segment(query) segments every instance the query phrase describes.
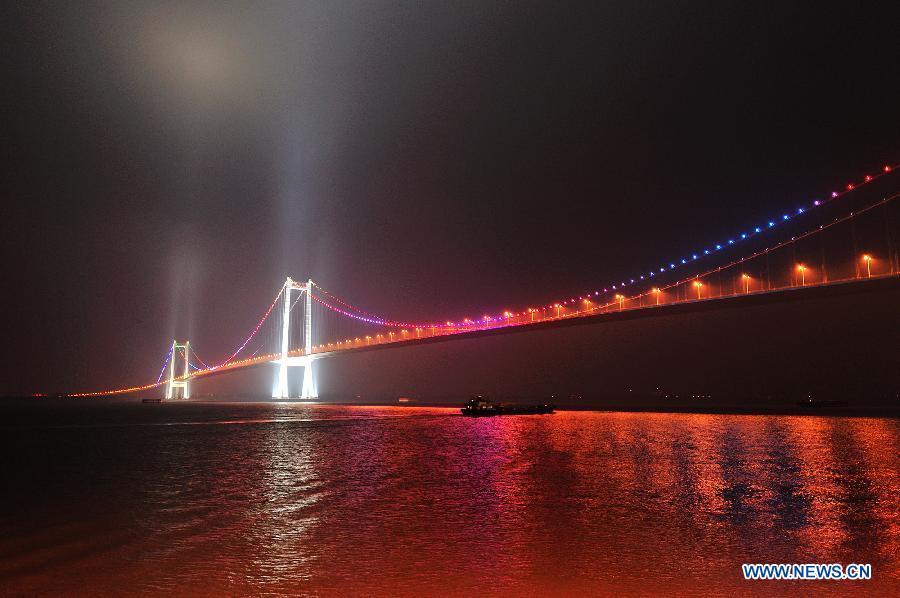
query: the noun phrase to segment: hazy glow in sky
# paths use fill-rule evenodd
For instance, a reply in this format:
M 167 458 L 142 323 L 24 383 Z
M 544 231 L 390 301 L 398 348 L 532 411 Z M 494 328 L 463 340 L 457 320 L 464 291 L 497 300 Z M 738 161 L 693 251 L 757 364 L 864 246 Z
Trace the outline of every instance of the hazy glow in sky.
M 312 278 L 376 313 L 411 320 L 489 312 L 555 300 L 562 289 L 575 293 L 718 239 L 726 224 L 755 221 L 885 161 L 897 160 L 893 27 L 855 5 L 819 14 L 786 4 L 775 5 L 588 3 L 117 2 L 92 4 L 12 4 L 2 8 L 2 44 L 10 76 L 4 90 L 10 129 L 5 223 L 16 223 L 2 238 L 20 258 L 4 264 L 4 281 L 23 292 L 12 298 L 9 359 L 23 388 L 46 387 L 45 374 L 27 355 L 60 364 L 52 387 L 113 385 L 123 379 L 144 379 L 170 344 L 172 335 L 188 336 L 212 355 L 234 347 L 239 332 L 254 324 L 285 277 Z M 119 346 L 125 333 L 133 340 L 122 355 L 95 355 L 94 347 Z M 48 279 L 68 290 L 63 302 L 42 292 Z

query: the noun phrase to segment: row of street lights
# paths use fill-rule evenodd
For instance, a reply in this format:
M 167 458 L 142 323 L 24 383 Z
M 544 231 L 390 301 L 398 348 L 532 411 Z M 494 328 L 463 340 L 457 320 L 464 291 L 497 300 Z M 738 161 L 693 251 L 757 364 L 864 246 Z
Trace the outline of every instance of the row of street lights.
M 753 277 L 746 273 L 742 273 L 740 278 L 743 283 L 743 292 L 749 295 L 751 282 Z M 796 265 L 796 271 L 800 274 L 800 286 L 805 286 L 806 271 L 810 268 L 801 263 Z M 695 280 L 691 282 L 697 293 L 697 300 L 702 300 L 704 283 L 699 280 Z M 873 259 L 871 255 L 865 253 L 861 258 L 866 265 L 867 278 L 871 278 L 871 263 Z M 618 293 L 614 296 L 620 310 L 624 310 L 624 305 L 627 298 L 624 294 Z M 655 304 L 659 306 L 661 301 L 662 288 L 654 287 L 650 290 L 655 296 Z M 515 314 L 506 310 L 503 315 L 507 325 L 511 325 L 511 319 Z M 556 319 L 561 317 L 562 304 L 557 303 L 552 306 L 556 309 Z M 530 321 L 534 323 L 537 309 L 529 308 Z M 490 318 L 485 315 L 484 322 L 485 327 L 489 325 Z M 404 339 L 408 331 L 403 330 L 400 337 Z M 371 337 L 367 336 L 365 340 L 368 345 L 371 341 Z M 416 328 L 416 338 L 420 337 L 420 330 Z M 464 324 L 475 324 L 470 320 L 466 319 Z M 394 333 L 389 333 L 389 338 L 392 342 Z M 590 305 L 589 301 L 585 299 L 585 306 Z M 436 332 L 432 327 L 432 337 Z M 347 344 L 351 344 L 352 340 L 348 339 Z M 377 338 L 375 342 L 381 342 Z
M 752 277 L 746 273 L 742 273 L 741 277 L 744 293 L 749 294 Z M 867 278 L 871 278 L 871 263 L 873 260 L 872 256 L 868 254 L 864 254 L 861 259 L 865 262 L 866 268 Z M 802 263 L 795 266 L 800 275 L 801 286 L 805 286 L 805 276 L 806 272 L 809 268 Z M 704 283 L 699 280 L 694 280 L 692 284 L 697 289 L 697 299 L 701 300 Z M 657 287 L 653 287 L 651 291 L 655 296 L 655 305 L 660 305 L 661 288 Z M 616 294 L 615 298 L 619 305 L 619 310 L 624 309 L 625 296 L 621 294 Z
M 740 277 L 743 284 L 743 291 L 746 295 L 750 293 L 750 288 L 753 277 L 746 273 L 742 273 Z M 801 286 L 805 286 L 805 281 L 806 271 L 810 269 L 805 265 L 801 263 L 796 265 L 796 270 L 800 276 Z M 697 292 L 697 300 L 702 300 L 702 296 L 704 283 L 699 280 L 695 280 L 691 283 Z M 629 298 L 620 293 L 616 293 L 614 298 L 619 310 L 624 310 L 624 303 Z M 872 256 L 868 254 L 863 254 L 862 259 L 866 265 L 867 277 L 871 278 L 871 263 L 873 260 Z M 658 287 L 653 287 L 651 291 L 655 296 L 655 305 L 659 306 L 661 302 L 662 289 Z M 560 318 L 562 307 L 561 303 L 557 303 L 553 306 L 556 310 L 556 318 Z M 535 319 L 535 315 L 536 310 L 529 309 L 532 323 Z M 507 320 L 508 325 L 510 322 L 511 312 L 505 312 L 504 315 Z M 585 298 L 584 303 L 588 305 L 589 301 Z
M 871 269 L 871 264 L 873 260 L 872 256 L 868 254 L 864 254 L 861 258 L 862 261 L 865 262 L 866 268 L 867 278 L 871 278 L 872 274 Z M 797 265 L 797 270 L 800 274 L 801 280 L 801 286 L 805 286 L 805 272 L 809 269 L 802 263 Z
M 406 340 L 410 335 L 410 330 L 404 328 L 398 333 L 389 330 L 386 334 L 367 335 L 362 338 L 351 339 L 319 345 L 313 348 L 317 351 L 337 349 L 390 342 L 397 340 Z M 810 269 L 804 263 L 797 263 L 795 268 L 800 278 L 800 286 L 806 286 L 806 271 Z M 739 276 L 743 284 L 743 292 L 748 295 L 751 290 L 751 282 L 753 278 L 750 274 L 743 273 Z M 702 300 L 705 283 L 698 279 L 690 281 L 697 293 L 696 300 Z M 871 278 L 872 274 L 871 266 L 874 259 L 870 254 L 862 254 L 861 259 L 865 264 L 867 278 Z M 618 293 L 614 296 L 619 310 L 624 310 L 627 298 L 624 294 Z M 655 295 L 655 303 L 658 307 L 661 303 L 662 288 L 654 287 L 649 291 Z M 518 317 L 510 311 L 504 311 L 503 316 L 507 325 L 511 325 L 513 319 Z M 536 315 L 540 310 L 532 308 L 528 308 L 527 312 L 532 323 L 536 321 Z M 561 318 L 563 305 L 556 302 L 553 306 L 556 311 L 556 318 Z M 480 322 L 466 318 L 461 329 L 476 325 Z M 423 327 L 415 327 L 415 338 L 422 338 Z M 586 312 L 592 311 L 591 302 L 587 299 L 583 299 Z M 489 327 L 491 320 L 490 316 L 484 316 L 483 322 L 485 328 Z M 438 331 L 436 326 L 431 326 L 431 336 L 436 336 Z M 640 295 L 631 299 L 635 299 L 644 296 Z

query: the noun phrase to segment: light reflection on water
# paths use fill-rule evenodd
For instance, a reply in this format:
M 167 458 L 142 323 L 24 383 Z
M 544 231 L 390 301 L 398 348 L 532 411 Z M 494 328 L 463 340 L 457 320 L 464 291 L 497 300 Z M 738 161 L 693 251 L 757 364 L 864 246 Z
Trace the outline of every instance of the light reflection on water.
M 867 590 L 894 588 L 900 579 L 900 465 L 898 461 L 899 421 L 886 419 L 563 412 L 548 416 L 467 419 L 448 409 L 305 406 L 289 404 L 209 404 L 169 405 L 107 404 L 52 408 L 31 405 L 6 414 L 3 432 L 6 462 L 0 573 L 4 593 L 84 593 L 119 592 L 233 594 L 286 593 L 462 594 L 571 593 L 728 593 L 749 591 L 838 593 L 864 583 Z M 875 578 L 872 582 L 743 582 L 741 562 L 872 562 Z

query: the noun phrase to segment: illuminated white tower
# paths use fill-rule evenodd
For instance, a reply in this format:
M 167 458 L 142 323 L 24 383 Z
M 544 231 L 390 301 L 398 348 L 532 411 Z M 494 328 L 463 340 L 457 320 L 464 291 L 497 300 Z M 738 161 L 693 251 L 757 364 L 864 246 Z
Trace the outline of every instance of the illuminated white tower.
M 275 362 L 280 364 L 276 376 L 275 384 L 273 388 L 273 398 L 289 398 L 287 360 L 288 360 L 291 298 L 291 290 L 296 288 L 293 280 L 288 276 L 283 288 L 283 313 L 282 328 L 281 351 L 281 361 Z
M 313 369 L 312 342 L 312 297 L 313 281 L 309 279 L 306 285 L 305 307 L 304 320 L 304 372 L 300 398 L 309 399 L 319 398 L 314 380 Z
M 190 351 L 190 342 L 187 341 L 183 344 L 178 343 L 177 340 L 173 340 L 169 364 L 169 375 L 168 382 L 166 386 L 166 399 L 177 399 L 179 394 L 176 389 L 182 388 L 181 399 L 190 399 L 190 387 L 189 383 L 190 371 L 189 353 Z M 176 353 L 177 349 L 182 349 L 184 354 L 184 372 L 182 376 L 176 377 L 175 369 Z
M 283 399 L 290 398 L 290 394 L 288 382 L 288 366 L 300 366 L 304 368 L 300 399 L 314 399 L 318 397 L 313 372 L 312 339 L 312 289 L 314 285 L 313 281 L 309 280 L 305 283 L 298 283 L 287 277 L 284 287 L 284 299 L 281 347 L 281 358 L 272 362 L 279 365 L 273 389 L 272 397 Z M 289 335 L 290 331 L 291 291 L 296 289 L 305 295 L 303 328 L 304 332 L 304 340 L 303 355 L 296 357 L 289 357 Z

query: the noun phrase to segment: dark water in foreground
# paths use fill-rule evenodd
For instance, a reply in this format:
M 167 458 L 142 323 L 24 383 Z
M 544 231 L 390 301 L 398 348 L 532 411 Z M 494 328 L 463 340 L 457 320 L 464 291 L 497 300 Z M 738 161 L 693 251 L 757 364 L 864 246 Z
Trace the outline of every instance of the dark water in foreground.
M 849 593 L 895 594 L 900 577 L 900 421 L 887 419 L 563 412 L 548 416 L 466 419 L 447 409 L 308 406 L 293 404 L 201 404 L 43 403 L 2 405 L 3 469 L 0 592 L 7 594 L 137 593 L 230 595 L 272 593 L 353 594 L 643 594 Z M 868 582 L 743 582 L 741 562 L 872 563 L 874 579 Z

